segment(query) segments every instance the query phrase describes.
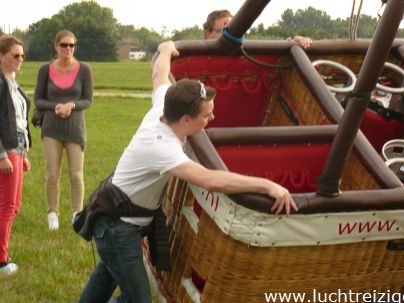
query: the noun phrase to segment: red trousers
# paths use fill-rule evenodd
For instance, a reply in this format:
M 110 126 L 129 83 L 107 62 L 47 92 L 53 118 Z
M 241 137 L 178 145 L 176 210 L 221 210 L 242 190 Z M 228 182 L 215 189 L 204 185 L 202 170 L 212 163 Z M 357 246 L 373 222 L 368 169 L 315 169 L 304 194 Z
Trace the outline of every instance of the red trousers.
M 13 153 L 8 153 L 8 157 L 13 166 L 13 170 L 12 174 L 5 174 L 0 171 L 0 264 L 8 261 L 8 244 L 11 232 L 12 223 L 20 208 L 22 195 L 23 173 L 23 154 Z

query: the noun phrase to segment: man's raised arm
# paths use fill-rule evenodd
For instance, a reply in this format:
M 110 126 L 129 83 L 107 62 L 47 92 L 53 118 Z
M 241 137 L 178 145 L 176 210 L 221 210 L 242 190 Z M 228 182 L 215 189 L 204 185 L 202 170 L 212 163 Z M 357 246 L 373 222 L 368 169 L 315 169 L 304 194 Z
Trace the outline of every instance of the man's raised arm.
M 160 44 L 158 48 L 158 56 L 153 64 L 152 73 L 153 92 L 160 86 L 163 84 L 171 84 L 169 78 L 171 58 L 179 55 L 179 52 L 177 50 L 173 41 L 167 41 Z

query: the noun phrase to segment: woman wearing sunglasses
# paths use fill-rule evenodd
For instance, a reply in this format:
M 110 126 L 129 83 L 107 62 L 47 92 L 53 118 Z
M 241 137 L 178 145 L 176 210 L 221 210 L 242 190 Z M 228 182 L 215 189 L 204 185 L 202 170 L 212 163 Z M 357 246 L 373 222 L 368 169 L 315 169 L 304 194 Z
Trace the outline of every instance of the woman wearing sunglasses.
M 63 150 L 66 150 L 68 169 L 70 180 L 70 190 L 71 208 L 73 216 L 82 209 L 84 193 L 83 168 L 84 156 L 84 150 L 86 142 L 86 130 L 84 116 L 84 110 L 91 106 L 93 93 L 92 74 L 89 66 L 75 58 L 74 53 L 77 47 L 76 37 L 71 31 L 63 30 L 57 34 L 54 43 L 57 57 L 52 63 L 42 65 L 38 72 L 35 94 L 35 106 L 40 110 L 45 111 L 41 132 L 46 169 L 46 194 L 49 230 L 57 230 L 59 226 L 58 216 L 59 204 L 59 182 Z
M 28 171 L 31 167 L 26 153 L 31 143 L 31 139 L 27 120 L 30 104 L 29 99 L 16 82 L 15 77 L 15 72 L 19 70 L 25 57 L 22 42 L 13 36 L 8 35 L 0 36 L 0 275 L 11 275 L 17 272 L 18 266 L 10 261 L 8 254 L 8 245 L 13 221 L 21 206 L 23 177 L 23 170 Z

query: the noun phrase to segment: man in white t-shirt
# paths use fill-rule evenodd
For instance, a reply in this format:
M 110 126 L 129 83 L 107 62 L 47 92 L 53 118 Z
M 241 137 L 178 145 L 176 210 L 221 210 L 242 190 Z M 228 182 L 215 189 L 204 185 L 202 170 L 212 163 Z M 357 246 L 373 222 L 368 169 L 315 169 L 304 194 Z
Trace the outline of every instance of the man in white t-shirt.
M 112 184 L 124 192 L 133 204 L 151 210 L 159 208 L 159 197 L 167 182 L 170 174 L 211 191 L 228 193 L 249 192 L 262 192 L 276 199 L 272 211 L 279 213 L 284 209 L 288 215 L 292 207 L 297 212 L 297 207 L 288 191 L 281 186 L 266 179 L 246 176 L 229 172 L 208 169 L 188 158 L 182 149 L 187 136 L 202 131 L 213 117 L 215 90 L 196 80 L 184 79 L 173 85 L 169 79 L 171 57 L 179 55 L 172 40 L 159 45 L 159 54 L 154 63 L 152 76 L 153 86 L 152 108 L 145 116 L 139 128 L 121 157 L 114 173 Z M 150 288 L 143 262 L 141 242 L 153 217 L 122 217 L 117 220 L 97 219 L 93 231 L 100 259 L 83 292 L 79 302 L 108 302 L 118 284 L 122 296 L 109 302 L 151 302 Z

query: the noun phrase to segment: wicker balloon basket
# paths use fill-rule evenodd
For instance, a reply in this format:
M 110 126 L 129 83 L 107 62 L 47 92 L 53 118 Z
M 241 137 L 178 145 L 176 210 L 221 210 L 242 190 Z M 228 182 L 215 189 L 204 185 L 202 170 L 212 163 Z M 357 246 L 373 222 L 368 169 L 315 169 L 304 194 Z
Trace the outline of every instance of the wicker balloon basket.
M 158 286 L 161 302 L 265 302 L 270 294 L 304 294 L 306 302 L 313 302 L 313 296 L 317 294 L 317 303 L 329 294 L 338 293 L 352 296 L 359 293 L 398 293 L 403 291 L 404 271 L 404 256 L 401 250 L 391 249 L 389 240 L 371 241 L 362 241 L 354 243 L 327 245 L 272 247 L 256 247 L 239 241 L 224 233 L 207 213 L 199 207 L 199 203 L 186 183 L 172 177 L 170 184 L 170 189 L 164 203 L 164 209 L 170 231 L 171 259 L 174 271 L 157 273 L 150 267 Z M 396 239 L 393 244 L 400 246 Z
M 208 192 L 173 177 L 170 181 L 163 205 L 170 234 L 172 272 L 156 272 L 150 263 L 145 242 L 145 261 L 157 293 L 157 301 L 177 303 L 187 302 L 222 303 L 245 302 L 331 302 L 373 302 L 385 295 L 404 293 L 404 247 L 402 198 L 391 197 L 389 207 L 367 208 L 363 211 L 352 211 L 329 213 L 325 211 L 308 215 L 300 214 L 284 217 L 245 208 L 236 203 L 226 196 Z M 259 67 L 242 58 L 226 56 L 209 56 L 205 54 L 181 58 L 173 62 L 172 71 L 176 79 L 187 77 L 201 80 L 207 85 L 215 86 L 218 92 L 215 102 L 215 119 L 212 123 L 212 128 L 285 127 L 293 126 L 288 134 L 293 136 L 298 127 L 315 126 L 319 131 L 323 125 L 337 124 L 343 110 L 338 101 L 329 96 L 323 99 L 332 103 L 319 102 L 296 69 L 270 69 Z M 359 197 L 362 190 L 367 192 L 366 198 L 348 196 L 352 201 L 365 204 L 371 196 L 370 191 L 380 192 L 395 187 L 383 183 L 370 168 L 384 165 L 381 160 L 375 164 L 374 149 L 370 156 L 365 153 L 369 144 L 358 144 L 349 156 L 342 173 L 341 188 L 342 192 L 357 191 Z M 363 60 L 363 55 L 351 54 L 344 56 L 331 55 L 327 56 L 313 55 L 310 60 L 321 58 L 341 62 L 357 73 Z M 276 161 L 267 167 L 273 168 L 279 162 L 289 164 L 306 151 L 310 155 L 311 147 L 319 142 L 300 142 L 303 147 L 287 161 Z M 283 63 L 292 66 L 293 62 L 287 55 L 256 58 L 269 63 Z M 259 149 L 268 148 L 268 152 L 272 152 L 282 144 L 271 142 L 249 143 L 248 149 L 254 144 Z M 299 164 L 294 164 L 286 170 L 291 170 L 300 164 L 304 171 L 307 167 L 306 159 L 302 158 Z M 241 143 L 233 143 L 233 155 L 244 148 Z M 324 153 L 328 153 L 329 141 L 319 143 Z M 299 193 L 314 194 L 315 190 L 304 188 Z M 381 195 L 380 201 L 373 201 L 376 206 L 382 203 L 385 196 Z M 213 144 L 218 154 L 222 147 Z M 334 107 L 331 115 L 326 105 Z M 279 101 L 281 96 L 288 110 Z M 314 171 L 311 181 L 318 177 Z M 258 169 L 262 164 L 256 159 Z M 231 170 L 241 173 L 246 171 Z

